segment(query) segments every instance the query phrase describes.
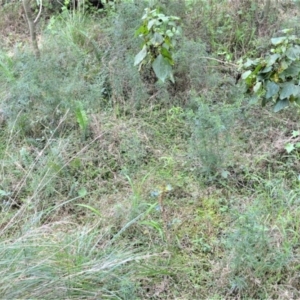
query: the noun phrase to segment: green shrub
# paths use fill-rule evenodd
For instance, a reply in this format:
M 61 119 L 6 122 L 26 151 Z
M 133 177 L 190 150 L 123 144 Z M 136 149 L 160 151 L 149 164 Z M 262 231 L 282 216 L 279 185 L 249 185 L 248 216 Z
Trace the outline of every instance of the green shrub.
M 139 65 L 139 70 L 151 64 L 153 70 L 157 78 L 164 82 L 168 77 L 174 84 L 175 82 L 172 70 L 172 66 L 174 65 L 173 52 L 176 44 L 176 40 L 182 31 L 180 26 L 178 26 L 179 18 L 175 16 L 167 16 L 161 13 L 159 9 L 154 9 L 146 8 L 145 13 L 142 18 L 143 22 L 141 26 L 136 31 L 135 35 L 143 39 L 142 49 L 135 57 L 134 65 Z
M 245 72 L 241 76 L 246 85 L 246 92 L 252 95 L 251 102 L 254 103 L 261 99 L 262 106 L 265 106 L 268 102 L 274 104 L 274 111 L 277 112 L 283 109 L 292 103 L 300 104 L 300 89 L 299 85 L 300 63 L 300 38 L 294 35 L 289 35 L 291 30 L 283 30 L 283 33 L 287 35 L 270 39 L 272 44 L 268 54 L 263 57 L 252 59 L 249 58 L 241 65 Z
M 264 204 L 258 199 L 253 205 L 248 207 L 246 211 L 242 213 L 237 211 L 236 220 L 225 240 L 225 244 L 227 248 L 226 262 L 229 266 L 230 271 L 229 282 L 231 296 L 238 295 L 241 297 L 260 298 L 272 298 L 277 294 L 280 289 L 280 284 L 284 285 L 286 274 L 290 272 L 289 267 L 293 260 L 293 243 L 291 237 L 294 233 L 289 234 L 283 220 L 285 218 L 282 212 L 283 206 L 277 207 L 278 218 L 276 221 L 276 213 L 273 217 L 276 224 L 269 216 L 269 210 L 262 208 Z
M 190 137 L 189 153 L 190 158 L 193 169 L 197 174 L 204 174 L 210 177 L 221 173 L 229 163 L 230 153 L 231 131 L 234 119 L 233 116 L 236 114 L 237 110 L 235 105 L 225 105 L 213 107 L 200 98 L 198 110 L 190 115 L 192 136 Z
M 58 19 L 52 26 L 49 34 L 44 42 L 41 51 L 41 58 L 38 60 L 33 56 L 25 51 L 21 52 L 16 52 L 9 67 L 6 78 L 2 77 L 2 81 L 6 84 L 8 92 L 4 103 L 5 109 L 9 112 L 11 121 L 16 123 L 20 132 L 26 135 L 36 136 L 40 137 L 43 133 L 50 133 L 59 123 L 66 112 L 69 111 L 73 118 L 64 124 L 70 123 L 72 127 L 76 122 L 76 103 L 80 102 L 83 110 L 91 110 L 105 105 L 102 97 L 104 80 L 102 67 L 100 63 L 91 37 L 83 31 L 86 21 L 82 16 L 82 19 L 74 16 L 73 23 L 68 25 L 69 27 L 64 26 L 67 21 Z M 13 74 L 15 80 L 11 80 L 9 74 Z M 57 30 L 62 26 L 63 30 Z

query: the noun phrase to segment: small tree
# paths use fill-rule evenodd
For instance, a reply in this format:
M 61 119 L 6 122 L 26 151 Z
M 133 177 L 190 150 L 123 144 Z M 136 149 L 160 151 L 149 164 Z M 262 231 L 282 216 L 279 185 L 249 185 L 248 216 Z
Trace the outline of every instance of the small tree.
M 165 16 L 164 14 L 160 13 L 158 9 L 151 10 L 146 7 L 144 16 L 142 17 L 143 23 L 136 31 L 135 35 L 141 37 L 143 40 L 142 49 L 135 57 L 134 66 L 139 65 L 139 71 L 145 65 L 151 64 L 153 70 L 157 78 L 164 82 L 168 78 L 174 83 L 174 78 L 172 70 L 174 63 L 172 52 L 176 44 L 176 39 L 181 33 L 181 27 L 176 24 L 180 19 L 180 18 L 173 16 Z

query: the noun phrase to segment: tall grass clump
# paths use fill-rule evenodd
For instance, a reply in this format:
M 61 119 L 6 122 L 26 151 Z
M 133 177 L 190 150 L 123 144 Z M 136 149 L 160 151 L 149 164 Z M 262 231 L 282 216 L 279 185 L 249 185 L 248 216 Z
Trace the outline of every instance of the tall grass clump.
M 61 221 L 41 226 L 23 227 L 22 231 L 10 236 L 9 240 L 0 238 L 1 275 L 0 284 L 0 293 L 3 298 L 12 299 L 20 298 L 67 299 L 93 299 L 97 298 L 106 299 L 129 299 L 136 298 L 137 287 L 133 279 L 137 269 L 137 261 L 148 257 L 137 253 L 127 245 L 115 240 L 114 244 L 109 243 L 108 233 L 93 225 L 80 226 L 66 221 Z
M 55 297 L 61 299 L 77 298 L 126 299 L 138 298 L 139 282 L 135 279 L 139 277 L 141 260 L 150 259 L 151 255 L 144 255 L 131 244 L 132 240 L 126 238 L 126 231 L 151 211 L 147 208 L 147 212 L 141 211 L 138 217 L 131 218 L 120 216 L 114 221 L 99 210 L 88 204 L 97 194 L 97 204 L 102 203 L 97 190 L 93 194 L 81 186 L 89 188 L 88 177 L 89 170 L 85 168 L 86 175 L 81 174 L 82 181 L 74 177 L 71 172 L 76 168 L 82 169 L 81 153 L 92 155 L 88 151 L 92 143 L 80 149 L 74 154 L 70 153 L 71 146 L 66 137 L 50 137 L 43 149 L 37 150 L 32 144 L 29 149 L 26 143 L 21 149 L 12 140 L 13 133 L 8 138 L 8 146 L 0 150 L 1 159 L 0 174 L 3 179 L 0 184 L 0 201 L 1 215 L 0 238 L 0 295 L 5 298 L 36 298 L 51 299 Z M 85 217 L 84 226 L 80 224 L 80 214 Z M 108 211 L 112 211 L 113 207 L 101 204 Z M 93 188 L 99 188 L 96 183 Z
M 18 144 L 13 141 L 18 132 L 13 131 L 6 133 L 7 143 L 1 153 L 1 162 L 0 166 L 1 182 L 0 188 L 3 192 L 1 199 L 3 206 L 5 203 L 5 208 L 9 208 L 2 216 L 3 220 L 10 218 L 15 209 L 20 210 L 16 213 L 20 218 L 24 214 L 39 214 L 42 212 L 47 211 L 55 205 L 71 198 L 70 192 L 74 179 L 68 171 L 68 166 L 73 159 L 79 154 L 68 155 L 68 151 L 70 143 L 65 137 L 54 137 L 55 133 L 43 140 L 37 139 L 20 140 Z M 59 194 L 60 200 L 56 199 Z M 26 222 L 26 216 L 23 221 Z

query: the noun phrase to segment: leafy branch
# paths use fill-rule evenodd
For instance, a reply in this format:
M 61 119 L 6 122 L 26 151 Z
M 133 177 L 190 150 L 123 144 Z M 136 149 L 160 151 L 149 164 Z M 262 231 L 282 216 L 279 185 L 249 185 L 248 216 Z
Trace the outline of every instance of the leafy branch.
M 135 36 L 140 36 L 143 40 L 142 49 L 135 57 L 134 64 L 135 66 L 139 65 L 139 71 L 145 65 L 151 64 L 157 78 L 164 82 L 168 77 L 173 83 L 175 82 L 172 70 L 174 63 L 172 52 L 176 44 L 176 39 L 181 33 L 181 27 L 175 23 L 181 19 L 175 16 L 165 16 L 164 14 L 160 13 L 158 9 L 151 10 L 146 7 L 144 16 L 142 17 L 143 23 L 136 31 Z
M 274 103 L 274 111 L 277 112 L 285 108 L 291 103 L 300 104 L 300 38 L 294 35 L 289 35 L 270 39 L 272 47 L 267 55 L 264 57 L 253 59 L 248 59 L 240 65 L 244 72 L 241 77 L 245 83 L 247 88 L 246 92 L 252 95 L 252 102 L 256 102 L 261 99 L 263 107 L 269 102 Z M 291 29 L 286 29 L 281 32 L 287 34 L 291 33 Z

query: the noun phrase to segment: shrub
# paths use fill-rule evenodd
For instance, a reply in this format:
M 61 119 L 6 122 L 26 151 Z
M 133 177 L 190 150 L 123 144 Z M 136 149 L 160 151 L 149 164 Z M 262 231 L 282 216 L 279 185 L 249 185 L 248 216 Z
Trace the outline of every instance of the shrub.
M 181 28 L 177 24 L 180 18 L 173 16 L 167 16 L 161 13 L 158 9 L 150 10 L 150 8 L 146 8 L 145 13 L 142 18 L 143 23 L 136 31 L 135 35 L 141 37 L 143 40 L 142 50 L 136 55 L 134 65 L 139 65 L 139 71 L 150 63 L 157 78 L 164 82 L 168 77 L 174 84 L 175 82 L 172 70 L 172 66 L 174 65 L 173 50 L 176 44 L 176 39 L 181 33 Z
M 252 95 L 251 102 L 254 103 L 261 99 L 262 106 L 264 106 L 270 102 L 274 104 L 274 111 L 277 112 L 288 106 L 291 103 L 300 104 L 300 88 L 299 84 L 300 68 L 300 39 L 294 35 L 289 35 L 285 36 L 277 37 L 271 39 L 272 47 L 267 55 L 253 60 L 248 58 L 246 62 L 242 64 L 242 68 L 246 71 L 241 76 L 246 84 L 246 92 Z M 283 30 L 283 33 L 287 34 L 292 30 Z
M 191 113 L 190 118 L 192 135 L 190 139 L 190 147 L 189 154 L 193 169 L 198 175 L 203 174 L 211 178 L 218 174 L 220 174 L 228 164 L 228 160 L 230 157 L 230 151 L 231 131 L 233 124 L 234 116 L 237 110 L 235 105 L 223 105 L 219 107 L 213 107 L 206 103 L 200 98 L 199 101 L 200 101 L 198 109 L 195 113 Z
M 229 264 L 230 275 L 228 279 L 229 291 L 230 296 L 234 296 L 256 298 L 272 298 L 279 293 L 281 284 L 284 286 L 285 278 L 293 259 L 293 243 L 290 234 L 288 232 L 280 213 L 286 204 L 282 202 L 280 206 L 275 208 L 279 214 L 277 220 L 274 214 L 275 220 L 267 220 L 269 217 L 269 211 L 264 210 L 264 201 L 257 199 L 254 204 L 248 207 L 245 212 L 236 212 L 236 221 L 229 232 L 225 240 L 225 246 L 227 247 L 226 264 Z M 262 197 L 266 198 L 268 197 L 265 193 Z M 295 235 L 292 231 L 291 235 Z
M 2 78 L 2 82 L 5 82 L 9 91 L 4 102 L 5 109 L 9 112 L 11 120 L 17 120 L 16 123 L 21 133 L 35 137 L 40 137 L 43 133 L 50 132 L 56 127 L 65 113 L 69 110 L 73 118 L 70 125 L 74 126 L 76 107 L 76 102 L 81 102 L 85 110 L 94 108 L 104 104 L 102 97 L 104 79 L 101 74 L 102 69 L 89 36 L 82 31 L 86 20 L 77 18 L 72 25 L 69 22 L 69 28 L 64 27 L 64 30 L 58 31 L 59 26 L 64 26 L 64 20 L 60 21 L 53 25 L 46 41 L 43 42 L 43 46 L 41 50 L 41 56 L 39 60 L 26 51 L 22 52 L 16 52 L 12 59 L 14 63 L 9 65 L 9 74 L 12 74 L 16 80 L 11 80 L 11 77 Z M 90 54 L 86 54 L 87 50 Z

